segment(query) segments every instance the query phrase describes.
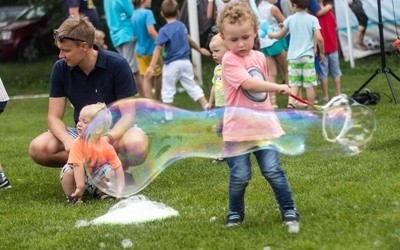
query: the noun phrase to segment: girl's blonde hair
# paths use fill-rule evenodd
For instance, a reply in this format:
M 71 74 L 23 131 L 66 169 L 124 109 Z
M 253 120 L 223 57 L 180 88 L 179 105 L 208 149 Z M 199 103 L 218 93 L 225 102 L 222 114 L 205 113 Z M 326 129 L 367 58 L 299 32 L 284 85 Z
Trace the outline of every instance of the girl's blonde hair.
M 217 30 L 222 34 L 224 34 L 224 25 L 227 24 L 237 24 L 235 23 L 241 24 L 249 20 L 250 20 L 252 26 L 257 33 L 258 27 L 258 19 L 254 12 L 251 9 L 248 3 L 244 2 L 233 2 L 235 3 L 230 3 L 226 5 L 218 16 L 217 23 Z

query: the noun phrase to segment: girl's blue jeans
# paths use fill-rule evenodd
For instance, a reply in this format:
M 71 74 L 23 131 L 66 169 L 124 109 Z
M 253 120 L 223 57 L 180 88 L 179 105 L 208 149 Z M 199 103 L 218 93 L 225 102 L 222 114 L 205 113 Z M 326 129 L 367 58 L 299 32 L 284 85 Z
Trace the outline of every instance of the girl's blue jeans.
M 269 183 L 272 188 L 281 211 L 288 209 L 294 209 L 295 205 L 286 175 L 281 167 L 278 152 L 270 149 L 257 150 L 259 151 L 252 152 L 255 156 L 262 174 Z M 230 170 L 229 193 L 229 207 L 230 211 L 244 213 L 245 210 L 244 199 L 245 190 L 252 177 L 251 163 L 250 158 L 251 153 L 247 153 L 242 155 L 226 158 Z

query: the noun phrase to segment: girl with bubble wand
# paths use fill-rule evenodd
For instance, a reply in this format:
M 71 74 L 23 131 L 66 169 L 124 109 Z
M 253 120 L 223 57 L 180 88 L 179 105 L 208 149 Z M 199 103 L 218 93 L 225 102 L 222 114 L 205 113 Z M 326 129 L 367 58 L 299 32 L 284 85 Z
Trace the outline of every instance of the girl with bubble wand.
M 217 28 L 230 50 L 224 55 L 222 62 L 222 78 L 227 107 L 243 107 L 261 111 L 273 110 L 268 92 L 277 92 L 281 94 L 290 94 L 290 88 L 286 85 L 281 85 L 267 81 L 266 73 L 267 69 L 265 56 L 261 52 L 252 50 L 258 30 L 258 21 L 257 17 L 246 3 L 233 3 L 226 6 L 222 11 L 217 20 Z M 273 190 L 281 212 L 283 223 L 288 225 L 297 223 L 299 218 L 286 175 L 281 167 L 278 152 L 272 149 L 260 149 L 252 152 L 256 157 L 262 174 L 270 184 Z M 268 120 L 254 128 L 254 124 L 245 124 L 242 113 L 233 109 L 225 110 L 223 125 L 223 140 L 227 149 L 251 141 L 280 138 L 285 134 L 276 116 L 272 114 Z M 251 169 L 250 152 L 240 155 L 226 158 L 230 171 L 229 194 L 229 211 L 227 216 L 226 225 L 231 226 L 238 225 L 243 221 L 245 213 L 244 196 L 246 188 L 251 178 Z

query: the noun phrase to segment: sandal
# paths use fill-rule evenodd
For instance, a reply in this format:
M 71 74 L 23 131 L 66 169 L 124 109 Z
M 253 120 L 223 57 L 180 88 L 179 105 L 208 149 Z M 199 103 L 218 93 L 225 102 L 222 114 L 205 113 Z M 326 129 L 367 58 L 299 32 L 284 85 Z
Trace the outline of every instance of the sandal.
M 301 109 L 303 108 L 307 108 L 309 106 L 307 104 L 301 103 L 297 101 L 295 101 L 294 106 Z
M 109 195 L 101 191 L 99 193 L 95 193 L 93 196 L 94 199 L 97 200 L 115 200 L 115 197 Z
M 289 103 L 288 105 L 287 103 L 286 109 L 295 109 L 296 108 L 293 104 Z

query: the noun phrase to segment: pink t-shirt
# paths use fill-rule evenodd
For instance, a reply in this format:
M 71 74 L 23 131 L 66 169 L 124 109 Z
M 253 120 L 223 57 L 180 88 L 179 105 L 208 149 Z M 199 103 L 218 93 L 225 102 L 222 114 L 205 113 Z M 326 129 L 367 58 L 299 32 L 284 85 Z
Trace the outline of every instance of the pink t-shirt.
M 233 142 L 262 140 L 279 138 L 285 134 L 281 127 L 278 119 L 273 111 L 269 96 L 266 92 L 262 93 L 252 93 L 241 88 L 241 86 L 249 77 L 255 77 L 267 80 L 266 75 L 267 69 L 265 56 L 260 51 L 252 51 L 248 56 L 242 57 L 229 51 L 225 53 L 222 62 L 222 80 L 224 85 L 225 103 L 226 108 L 225 111 L 223 125 L 223 140 Z M 247 109 L 253 109 L 251 112 Z M 241 107 L 239 108 L 231 108 L 233 107 Z

